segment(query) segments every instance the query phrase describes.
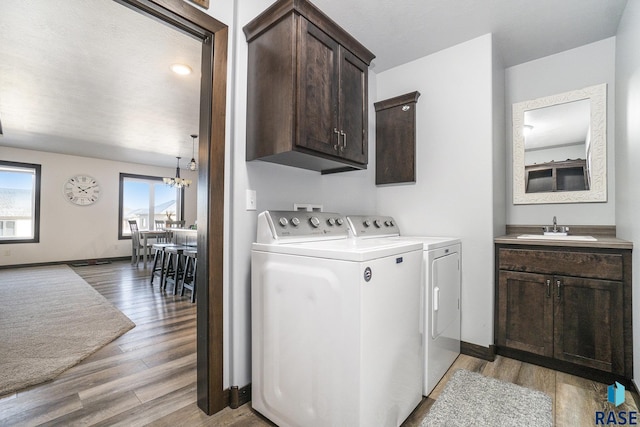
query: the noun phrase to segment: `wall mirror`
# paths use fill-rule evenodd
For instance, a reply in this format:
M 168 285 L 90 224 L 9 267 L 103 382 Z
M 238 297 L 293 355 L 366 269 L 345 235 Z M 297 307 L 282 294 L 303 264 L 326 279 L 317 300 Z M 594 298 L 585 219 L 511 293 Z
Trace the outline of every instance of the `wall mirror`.
M 606 154 L 606 126 L 607 120 L 606 83 L 581 89 L 513 104 L 513 204 L 605 202 L 607 197 Z

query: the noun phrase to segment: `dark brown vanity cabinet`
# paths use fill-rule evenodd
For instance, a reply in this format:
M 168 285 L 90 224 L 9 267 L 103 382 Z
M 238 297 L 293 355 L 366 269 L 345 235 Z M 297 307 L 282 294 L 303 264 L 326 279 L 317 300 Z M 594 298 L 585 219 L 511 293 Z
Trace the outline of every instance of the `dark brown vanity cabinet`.
M 606 250 L 579 248 L 535 247 L 518 247 L 498 245 L 496 249 L 497 270 L 496 309 L 496 344 L 499 349 L 511 349 L 609 373 L 629 378 L 632 374 L 630 250 Z
M 368 65 L 375 56 L 314 6 L 305 0 L 280 0 L 243 28 L 249 44 L 247 118 L 247 160 L 257 159 L 324 172 L 347 169 L 366 169 L 368 158 L 367 119 Z

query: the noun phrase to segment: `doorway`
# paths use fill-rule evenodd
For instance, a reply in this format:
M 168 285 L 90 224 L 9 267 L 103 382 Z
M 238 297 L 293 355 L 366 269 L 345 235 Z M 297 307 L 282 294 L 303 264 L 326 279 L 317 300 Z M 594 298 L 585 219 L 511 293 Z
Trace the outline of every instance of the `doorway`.
M 2 64 L 3 106 L 3 146 L 143 164 L 159 152 L 157 141 L 152 141 L 152 150 L 136 150 L 135 145 L 154 138 L 143 138 L 144 132 L 127 127 L 138 125 L 148 117 L 160 118 L 163 123 L 173 114 L 149 114 L 150 109 L 138 108 L 134 111 L 113 107 L 117 98 L 125 100 L 136 99 L 131 88 L 150 82 L 148 75 L 131 86 L 117 85 L 125 80 L 122 76 L 139 65 L 140 56 L 134 56 L 129 68 L 116 62 L 121 53 L 109 51 L 109 40 L 125 38 L 126 32 L 114 31 L 100 32 L 86 26 L 87 22 L 79 12 L 82 5 L 90 7 L 88 13 L 98 18 L 109 18 L 111 14 L 102 12 L 101 3 L 121 9 L 125 6 L 132 11 L 131 15 L 145 14 L 142 19 L 167 26 L 196 40 L 195 55 L 202 58 L 199 101 L 196 93 L 188 105 L 195 105 L 188 128 L 177 131 L 179 135 L 169 138 L 170 145 L 192 133 L 199 133 L 198 209 L 199 227 L 198 248 L 199 255 L 198 281 L 204 285 L 198 287 L 197 343 L 198 389 L 198 406 L 209 415 L 227 406 L 223 397 L 222 328 L 224 165 L 227 44 L 228 31 L 225 25 L 183 0 L 119 0 L 99 2 L 85 2 L 74 0 L 41 3 L 19 0 L 4 0 L 0 17 L 3 55 L 6 60 Z M 82 41 L 91 41 L 90 45 L 72 52 L 74 40 L 54 46 L 55 35 L 73 34 L 70 27 L 79 28 Z M 65 85 L 59 90 L 52 82 L 63 74 L 75 82 L 79 80 L 87 84 L 81 91 Z M 9 62 L 11 58 L 29 59 L 28 66 L 35 76 L 31 78 Z M 119 73 L 102 87 L 97 84 L 97 73 L 106 74 L 113 66 Z M 102 94 L 112 109 L 109 113 L 92 107 L 92 102 Z M 77 110 L 95 113 L 90 119 L 74 120 Z M 53 233 L 46 244 L 54 245 L 65 238 Z M 167 129 L 147 125 L 158 134 L 167 135 Z M 63 16 L 74 25 L 66 25 L 52 18 Z M 97 63 L 95 53 L 106 53 L 106 60 Z M 163 84 L 154 82 L 146 92 L 152 93 Z M 100 142 L 105 135 L 112 137 L 108 142 L 118 142 L 113 145 Z M 108 240 L 100 240 L 110 242 L 105 246 L 117 251 L 118 245 Z M 32 101 L 36 95 L 47 95 L 38 102 Z M 148 37 L 152 42 L 165 46 L 155 37 Z M 188 139 L 186 147 L 191 155 L 192 143 Z M 108 128 L 114 117 L 122 120 Z M 62 106 L 59 102 L 62 97 L 70 102 Z M 111 157 L 115 152 L 128 160 Z M 64 133 L 53 132 L 54 127 L 62 128 Z M 39 68 L 46 63 L 52 68 Z M 105 205 L 104 212 L 112 212 Z M 62 11 L 62 4 L 69 8 Z
M 224 220 L 224 167 L 225 145 L 226 85 L 228 26 L 181 0 L 113 0 L 119 3 L 129 6 L 180 31 L 199 37 L 202 41 L 200 113 L 200 130 L 197 217 L 203 219 L 198 225 L 198 263 L 197 280 L 200 285 L 197 289 L 197 383 L 198 406 L 208 415 L 221 411 L 226 405 L 223 389 L 223 242 Z

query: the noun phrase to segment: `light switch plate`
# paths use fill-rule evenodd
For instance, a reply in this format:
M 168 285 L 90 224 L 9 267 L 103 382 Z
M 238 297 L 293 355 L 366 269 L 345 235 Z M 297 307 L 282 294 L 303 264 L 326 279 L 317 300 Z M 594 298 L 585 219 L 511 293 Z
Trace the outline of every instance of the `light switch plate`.
M 249 211 L 255 211 L 257 207 L 256 192 L 255 190 L 246 189 L 246 210 Z

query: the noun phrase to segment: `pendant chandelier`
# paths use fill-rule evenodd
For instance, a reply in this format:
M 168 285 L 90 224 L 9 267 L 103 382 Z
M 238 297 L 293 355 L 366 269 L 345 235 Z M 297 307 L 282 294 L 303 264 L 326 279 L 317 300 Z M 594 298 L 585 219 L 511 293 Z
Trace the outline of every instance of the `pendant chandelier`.
M 172 187 L 179 188 L 189 187 L 193 180 L 188 179 L 184 179 L 180 177 L 180 169 L 179 162 L 182 157 L 177 157 L 176 177 L 167 177 L 163 178 L 163 182 L 167 185 Z
M 193 134 L 191 135 L 190 135 L 192 139 L 192 157 L 191 161 L 187 164 L 188 169 L 192 171 L 196 171 L 197 169 L 197 164 L 195 158 L 195 140 L 198 136 L 197 134 Z

